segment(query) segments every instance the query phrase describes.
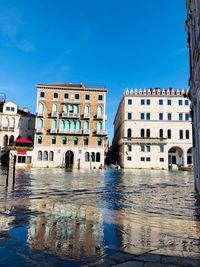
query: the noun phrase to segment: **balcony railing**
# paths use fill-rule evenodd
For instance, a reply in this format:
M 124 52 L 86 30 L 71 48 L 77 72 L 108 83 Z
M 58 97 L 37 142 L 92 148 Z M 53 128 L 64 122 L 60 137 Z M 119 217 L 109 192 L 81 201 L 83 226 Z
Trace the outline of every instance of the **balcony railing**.
M 97 116 L 97 119 L 103 119 L 104 117 L 104 115 L 102 114 L 97 114 L 96 118 Z
M 96 133 L 98 135 L 107 135 L 109 133 L 105 130 L 97 130 Z
M 90 118 L 90 114 L 89 113 L 85 113 L 84 115 L 83 113 L 83 117 L 86 119 L 89 119 Z
M 80 113 L 76 113 L 62 112 L 62 118 L 80 118 Z
M 14 131 L 15 128 L 13 127 L 4 126 L 0 126 L 0 130 L 5 131 Z
M 124 137 L 123 139 L 123 143 L 141 144 L 162 144 L 166 143 L 166 138 L 152 138 L 154 137 L 150 138 L 134 137 Z
M 78 130 L 74 129 L 76 130 L 68 129 L 60 129 L 57 131 L 61 134 L 73 134 L 78 135 L 83 134 L 83 131 L 82 130 Z
M 50 133 L 55 134 L 58 132 L 58 129 L 51 128 L 50 131 Z
M 43 128 L 36 128 L 36 133 L 42 133 L 43 132 Z
M 39 111 L 38 113 L 37 111 L 37 117 L 43 117 L 44 116 L 44 112 L 43 111 Z
M 83 134 L 85 135 L 89 135 L 90 134 L 90 130 L 83 130 Z
M 56 111 L 52 111 L 51 113 L 51 117 L 58 117 L 58 112 Z

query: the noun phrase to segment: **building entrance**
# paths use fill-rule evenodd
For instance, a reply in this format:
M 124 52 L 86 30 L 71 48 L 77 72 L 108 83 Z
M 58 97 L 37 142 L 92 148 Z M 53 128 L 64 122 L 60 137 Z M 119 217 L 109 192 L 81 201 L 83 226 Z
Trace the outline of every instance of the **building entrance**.
M 65 155 L 65 167 L 68 169 L 72 169 L 73 168 L 74 160 L 74 155 L 72 151 L 67 151 Z

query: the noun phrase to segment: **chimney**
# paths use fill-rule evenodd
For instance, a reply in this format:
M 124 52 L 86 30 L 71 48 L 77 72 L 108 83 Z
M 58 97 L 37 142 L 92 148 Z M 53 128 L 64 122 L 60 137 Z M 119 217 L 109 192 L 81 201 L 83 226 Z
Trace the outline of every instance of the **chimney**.
M 22 110 L 27 113 L 29 112 L 29 111 L 28 107 L 24 107 Z

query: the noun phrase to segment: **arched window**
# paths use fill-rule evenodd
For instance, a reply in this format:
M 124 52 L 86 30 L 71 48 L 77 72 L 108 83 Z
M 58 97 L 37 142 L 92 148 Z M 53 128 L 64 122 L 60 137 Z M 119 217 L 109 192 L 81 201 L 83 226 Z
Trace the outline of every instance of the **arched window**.
M 52 144 L 56 144 L 56 137 L 54 136 L 52 136 Z
M 150 138 L 150 129 L 147 129 L 146 132 L 146 137 L 149 138 Z
M 67 139 L 68 138 L 64 137 L 62 139 L 62 144 L 65 145 L 67 144 Z
M 74 144 L 74 145 L 78 145 L 78 138 L 76 137 L 73 138 Z
M 92 162 L 95 162 L 95 153 L 93 151 L 91 154 L 91 158 Z
M 90 113 L 90 107 L 88 105 L 84 107 L 86 108 L 85 109 L 84 113 L 85 115 L 89 115 Z
M 99 137 L 97 140 L 98 147 L 99 146 L 103 145 L 102 144 L 102 138 Z
M 37 138 L 37 142 L 38 144 L 42 144 L 42 136 L 38 136 Z
M 163 129 L 160 129 L 159 132 L 159 137 L 162 138 L 164 137 Z
M 73 132 L 76 128 L 76 123 L 77 122 L 73 121 L 71 123 L 71 129 Z
M 74 105 L 73 107 L 75 115 L 76 114 L 77 114 L 79 109 L 78 106 L 79 105 Z
M 9 146 L 13 146 L 14 142 L 14 136 L 12 134 L 9 139 Z
M 85 162 L 89 162 L 90 161 L 90 157 L 89 152 L 86 152 L 85 155 Z
M 183 139 L 183 130 L 180 130 L 179 133 L 179 139 Z
M 100 162 L 100 153 L 98 151 L 96 154 L 96 162 Z
M 63 130 L 65 129 L 65 122 L 66 121 L 62 120 L 60 122 L 60 129 Z
M 132 137 L 132 130 L 129 128 L 127 131 L 127 137 Z
M 57 106 L 58 108 L 57 104 L 53 104 L 52 107 L 52 112 L 57 112 Z
M 99 121 L 97 123 L 97 129 L 98 131 L 102 131 L 102 123 L 103 122 Z
M 143 139 L 145 137 L 145 133 L 144 129 L 140 129 L 142 130 L 139 132 L 141 132 L 140 135 Z
M 85 121 L 84 124 L 84 132 L 90 131 L 89 130 L 89 121 Z
M 186 130 L 186 139 L 189 139 L 190 137 L 190 135 L 189 130 Z
M 11 118 L 10 123 L 10 127 L 14 128 L 15 126 L 15 119 L 13 118 Z
M 167 131 L 167 138 L 170 139 L 171 139 L 171 130 L 169 128 Z
M 23 122 L 22 118 L 20 118 L 18 123 L 18 127 L 21 128 L 23 127 Z
M 65 126 L 65 128 L 68 132 L 70 129 L 70 121 L 66 121 Z
M 55 152 L 51 151 L 49 153 L 49 161 L 54 161 L 54 153 Z
M 81 123 L 82 122 L 78 121 L 76 123 L 76 130 L 81 130 Z
M 87 146 L 89 141 L 88 138 L 89 137 L 84 137 L 84 145 Z
M 97 112 L 98 116 L 104 115 L 103 114 L 103 110 L 102 106 L 98 106 L 98 111 Z
M 54 119 L 52 121 L 52 129 L 56 129 L 57 127 L 57 121 L 58 120 Z
M 5 135 L 3 139 L 3 146 L 7 146 L 8 144 L 8 135 Z
M 48 152 L 46 151 L 44 151 L 43 156 L 43 161 L 48 161 Z
M 39 105 L 39 113 L 43 113 L 44 111 L 44 105 L 45 104 L 41 103 Z
M 38 161 L 42 161 L 42 151 L 38 151 Z
M 43 119 L 39 119 L 38 123 L 38 127 L 39 129 L 43 129 Z
M 4 126 L 7 127 L 9 127 L 9 118 L 7 117 L 6 116 Z

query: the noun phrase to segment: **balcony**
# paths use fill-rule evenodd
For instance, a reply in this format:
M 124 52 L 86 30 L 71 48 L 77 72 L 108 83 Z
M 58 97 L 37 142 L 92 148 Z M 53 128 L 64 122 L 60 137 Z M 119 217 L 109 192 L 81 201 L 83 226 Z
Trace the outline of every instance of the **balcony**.
M 83 135 L 89 135 L 90 134 L 90 130 L 83 130 Z
M 58 130 L 59 134 L 68 134 L 79 135 L 83 134 L 83 131 L 82 130 L 78 130 L 66 129 L 60 129 Z
M 44 116 L 44 112 L 43 111 L 39 111 L 38 113 L 37 111 L 37 117 L 43 117 Z
M 165 141 L 168 139 L 164 138 L 149 138 L 133 137 L 124 137 L 122 143 L 125 144 L 129 143 L 130 144 L 153 144 L 151 145 L 156 144 L 164 144 L 168 143 Z
M 61 114 L 62 118 L 80 118 L 80 113 L 76 113 L 62 112 L 62 116 Z
M 43 133 L 43 128 L 36 128 L 36 133 Z
M 83 118 L 86 119 L 90 119 L 90 114 L 88 112 L 87 114 L 83 114 Z
M 105 130 L 97 130 L 96 132 L 96 136 L 97 135 L 105 136 L 109 133 Z
M 50 115 L 52 117 L 58 117 L 58 112 L 56 111 L 52 111 Z
M 4 126 L 0 126 L 0 130 L 3 131 L 10 131 L 14 132 L 14 129 L 16 128 L 12 127 Z
M 57 134 L 58 130 L 58 129 L 51 128 L 50 131 L 51 134 Z

